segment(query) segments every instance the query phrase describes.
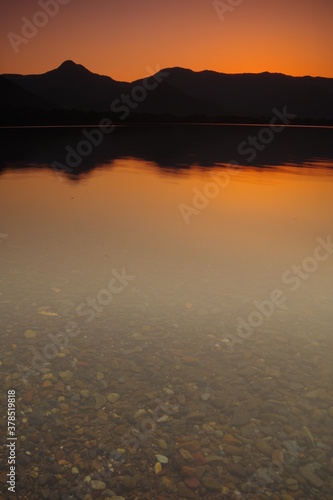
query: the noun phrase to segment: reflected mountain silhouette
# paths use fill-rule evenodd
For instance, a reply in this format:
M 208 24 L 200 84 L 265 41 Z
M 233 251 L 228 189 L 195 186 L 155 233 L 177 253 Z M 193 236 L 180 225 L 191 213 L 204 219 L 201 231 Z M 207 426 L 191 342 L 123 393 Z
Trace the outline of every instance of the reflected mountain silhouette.
M 242 167 L 266 168 L 287 165 L 305 166 L 318 165 L 333 167 L 333 128 L 287 127 L 274 135 L 270 143 L 265 145 L 259 142 L 260 150 L 248 145 L 249 137 L 257 137 L 262 127 L 258 126 L 202 125 L 190 125 L 148 125 L 118 126 L 113 132 L 103 135 L 103 139 L 98 146 L 92 146 L 90 154 L 82 158 L 80 165 L 67 167 L 66 160 L 68 149 L 76 151 L 81 140 L 87 140 L 82 132 L 82 128 L 63 127 L 2 129 L 0 141 L 0 172 L 19 169 L 23 170 L 31 168 L 52 169 L 55 161 L 59 170 L 70 179 L 78 180 L 96 168 L 112 168 L 115 161 L 124 158 L 133 158 L 147 162 L 164 172 L 181 173 L 192 168 L 209 168 L 226 166 L 231 161 L 237 162 Z M 86 130 L 91 131 L 92 127 L 87 126 Z

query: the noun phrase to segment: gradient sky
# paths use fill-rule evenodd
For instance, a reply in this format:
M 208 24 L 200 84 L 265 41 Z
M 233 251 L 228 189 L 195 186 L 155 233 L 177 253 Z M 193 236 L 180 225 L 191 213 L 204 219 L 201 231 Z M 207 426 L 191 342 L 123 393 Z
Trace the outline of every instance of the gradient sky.
M 226 73 L 259 72 L 267 71 L 299 76 L 307 75 L 333 77 L 333 0 L 219 0 L 122 0 L 0 0 L 0 28 L 1 38 L 0 73 L 42 73 L 58 67 L 64 60 L 71 59 L 96 73 L 108 75 L 117 80 L 132 81 L 147 75 L 147 65 L 154 69 L 179 66 L 197 71 L 208 69 Z M 59 12 L 52 18 L 47 16 L 45 26 L 37 28 L 37 33 L 26 42 L 17 44 L 17 54 L 7 36 L 10 32 L 22 36 L 23 16 L 31 20 L 36 12 L 41 11 L 40 3 L 49 2 L 59 5 Z M 222 6 L 219 16 L 214 4 L 240 4 L 222 14 Z M 57 2 L 68 2 L 64 6 Z

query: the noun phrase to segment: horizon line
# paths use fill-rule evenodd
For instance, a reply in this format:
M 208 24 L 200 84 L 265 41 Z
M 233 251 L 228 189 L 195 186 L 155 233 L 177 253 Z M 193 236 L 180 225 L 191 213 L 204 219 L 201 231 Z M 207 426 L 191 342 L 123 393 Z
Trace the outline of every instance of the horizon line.
M 298 75 L 293 75 L 276 71 L 270 71 L 266 70 L 258 72 L 254 72 L 248 71 L 233 73 L 228 73 L 211 69 L 194 70 L 190 68 L 181 66 L 168 66 L 160 68 L 156 72 L 173 69 L 181 69 L 195 73 L 199 73 L 208 72 L 224 75 L 236 76 L 243 75 L 260 75 L 265 74 L 276 75 L 280 75 L 293 78 L 316 78 L 333 79 L 333 76 L 331 77 L 319 75 L 312 75 L 308 74 Z M 116 80 L 115 78 L 108 74 L 97 73 L 91 70 L 87 67 L 80 63 L 75 62 L 71 59 L 65 59 L 56 67 L 50 69 L 46 71 L 39 73 L 1 73 L 0 76 L 12 75 L 29 76 L 33 76 L 42 75 L 50 72 L 60 68 L 63 64 L 69 62 L 82 67 L 91 73 L 100 76 L 104 76 L 110 78 L 115 81 L 121 82 L 132 83 L 147 77 L 147 75 L 142 76 L 144 77 L 139 77 L 131 81 L 123 80 Z

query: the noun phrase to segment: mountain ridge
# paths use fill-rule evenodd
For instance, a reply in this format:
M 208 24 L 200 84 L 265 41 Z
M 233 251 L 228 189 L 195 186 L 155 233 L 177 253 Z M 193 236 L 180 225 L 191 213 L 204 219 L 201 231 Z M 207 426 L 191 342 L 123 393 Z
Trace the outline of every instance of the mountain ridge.
M 128 103 L 130 114 L 169 115 L 178 117 L 192 117 L 199 116 L 214 119 L 218 117 L 251 117 L 255 119 L 271 116 L 273 108 L 281 109 L 285 106 L 300 119 L 325 120 L 333 120 L 333 79 L 325 77 L 295 76 L 269 72 L 228 74 L 210 70 L 194 71 L 188 68 L 174 67 L 161 69 L 154 74 L 129 82 L 117 81 L 109 76 L 97 74 L 71 60 L 66 60 L 56 68 L 41 74 L 24 75 L 16 74 L 6 74 L 0 75 L 2 83 L 0 90 L 0 109 L 5 109 L 10 116 L 10 109 L 57 110 L 116 114 L 114 102 Z M 137 89 L 141 88 L 140 98 Z

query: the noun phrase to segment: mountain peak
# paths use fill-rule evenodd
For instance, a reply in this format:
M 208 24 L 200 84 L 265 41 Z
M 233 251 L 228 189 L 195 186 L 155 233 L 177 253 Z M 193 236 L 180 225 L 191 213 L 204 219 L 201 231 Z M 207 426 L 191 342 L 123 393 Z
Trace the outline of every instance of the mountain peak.
M 65 60 L 57 69 L 57 71 L 62 71 L 71 72 L 75 71 L 76 72 L 80 71 L 81 72 L 90 72 L 82 65 L 78 64 L 71 60 Z
M 66 60 L 58 67 L 60 68 L 64 68 L 69 67 L 67 68 L 74 67 L 80 66 L 78 64 L 71 60 Z

